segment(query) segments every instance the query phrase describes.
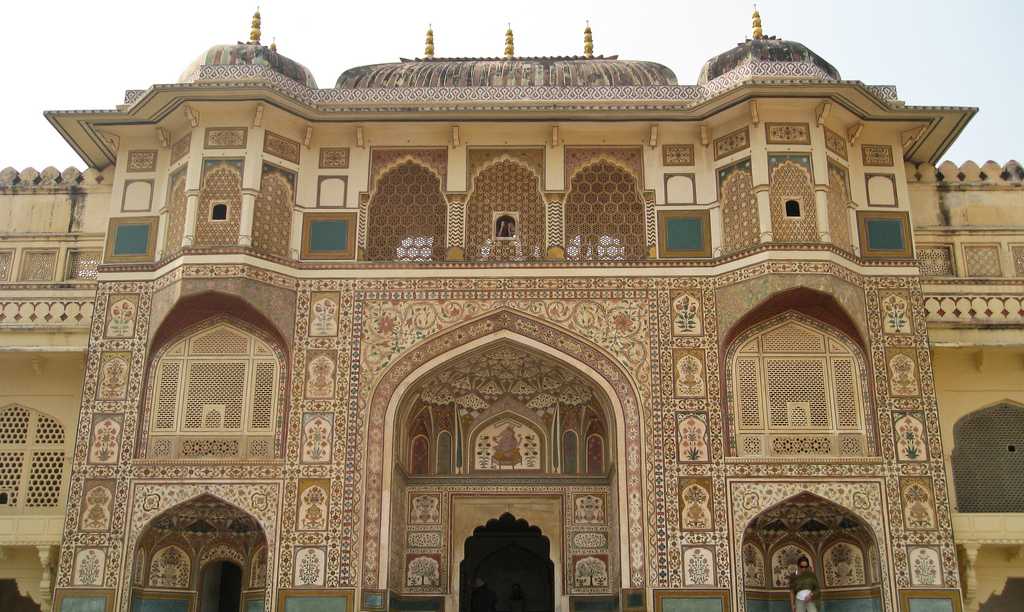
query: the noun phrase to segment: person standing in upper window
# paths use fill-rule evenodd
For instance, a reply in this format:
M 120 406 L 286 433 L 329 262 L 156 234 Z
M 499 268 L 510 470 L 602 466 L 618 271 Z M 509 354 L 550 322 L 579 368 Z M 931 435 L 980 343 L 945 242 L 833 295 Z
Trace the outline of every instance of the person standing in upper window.
M 801 556 L 798 560 L 798 572 L 790 577 L 789 585 L 791 596 L 791 602 L 794 612 L 819 612 L 816 603 L 820 589 L 817 577 L 811 568 L 807 557 Z

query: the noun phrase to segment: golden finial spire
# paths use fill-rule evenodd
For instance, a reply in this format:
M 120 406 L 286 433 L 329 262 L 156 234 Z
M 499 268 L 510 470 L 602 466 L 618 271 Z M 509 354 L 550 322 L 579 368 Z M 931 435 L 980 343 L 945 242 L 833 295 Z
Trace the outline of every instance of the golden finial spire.
M 427 58 L 434 58 L 434 45 L 433 36 L 432 25 L 428 24 L 428 28 L 426 36 L 424 55 Z
M 275 53 L 277 52 L 276 37 L 274 37 L 270 46 L 270 51 Z
M 505 58 L 512 58 L 515 56 L 514 47 L 514 42 L 513 33 L 509 22 L 508 28 L 505 34 L 505 45 L 504 52 Z
M 260 44 L 261 32 L 261 18 L 259 9 L 258 7 L 252 18 L 251 24 L 250 41 L 251 44 Z
M 586 27 L 584 31 L 584 56 L 588 58 L 593 58 L 593 44 L 592 31 L 588 20 Z
M 755 3 L 754 8 L 752 16 L 752 39 L 763 39 L 763 33 L 761 19 L 760 15 L 757 9 Z

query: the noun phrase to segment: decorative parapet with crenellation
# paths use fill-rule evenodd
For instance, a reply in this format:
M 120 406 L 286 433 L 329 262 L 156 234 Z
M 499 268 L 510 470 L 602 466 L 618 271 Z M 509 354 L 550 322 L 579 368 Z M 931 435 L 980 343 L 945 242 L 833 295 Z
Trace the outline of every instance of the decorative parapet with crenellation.
M 0 298 L 0 328 L 88 328 L 92 320 L 95 299 L 81 297 L 69 299 L 30 298 Z

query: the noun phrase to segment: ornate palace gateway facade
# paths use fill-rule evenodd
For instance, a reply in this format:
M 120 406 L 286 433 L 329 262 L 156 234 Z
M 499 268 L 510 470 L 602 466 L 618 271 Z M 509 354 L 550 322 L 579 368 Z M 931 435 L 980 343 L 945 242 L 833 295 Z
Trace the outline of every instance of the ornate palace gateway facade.
M 439 59 L 430 33 L 424 58 L 349 69 L 329 88 L 318 88 L 308 70 L 261 43 L 257 20 L 249 43 L 211 47 L 175 83 L 130 91 L 114 110 L 49 112 L 48 119 L 95 171 L 0 171 L 0 332 L 4 369 L 0 405 L 0 571 L 43 608 L 67 612 L 288 612 L 384 610 L 468 610 L 470 593 L 485 582 L 503 610 L 780 610 L 788 608 L 788 577 L 805 555 L 821 579 L 825 610 L 960 611 L 961 601 L 998 611 L 1023 533 L 1015 442 L 1024 430 L 1013 345 L 1024 319 L 1022 235 L 1005 215 L 1022 191 L 1020 166 L 935 166 L 975 109 L 908 106 L 891 87 L 843 80 L 835 68 L 801 44 L 762 35 L 756 13 L 754 36 L 707 62 L 696 85 L 681 85 L 663 65 L 594 55 L 588 28 L 582 57 L 517 58 L 509 31 L 504 57 Z M 995 219 L 1004 226 L 981 234 L 968 228 Z

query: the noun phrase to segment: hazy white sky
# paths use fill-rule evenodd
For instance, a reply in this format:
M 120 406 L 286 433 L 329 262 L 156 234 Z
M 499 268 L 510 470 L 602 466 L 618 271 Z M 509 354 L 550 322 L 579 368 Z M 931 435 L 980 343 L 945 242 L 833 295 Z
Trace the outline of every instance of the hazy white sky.
M 512 22 L 517 55 L 580 54 L 586 19 L 593 27 L 596 53 L 661 62 L 674 70 L 681 84 L 695 83 L 703 62 L 749 35 L 751 2 L 731 0 L 632 2 L 544 0 L 520 0 L 515 4 L 480 1 L 421 2 L 260 0 L 265 44 L 276 37 L 280 52 L 311 68 L 320 87 L 330 87 L 345 68 L 422 55 L 426 25 L 433 24 L 437 56 L 494 56 L 502 54 L 506 22 Z M 246 40 L 256 0 L 76 1 L 3 1 L 0 55 L 6 62 L 0 103 L 0 167 L 85 166 L 42 116 L 44 109 L 109 109 L 122 100 L 124 90 L 175 81 L 182 70 L 209 45 Z M 907 104 L 974 106 L 982 109 L 946 156 L 954 162 L 1023 159 L 1024 124 L 1016 107 L 1024 95 L 1024 82 L 1019 77 L 1021 8 L 1019 0 L 972 2 L 885 0 L 760 0 L 765 33 L 803 42 L 836 66 L 844 78 L 875 84 L 894 84 Z

